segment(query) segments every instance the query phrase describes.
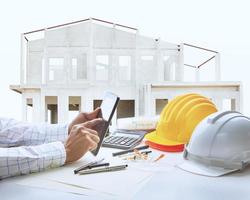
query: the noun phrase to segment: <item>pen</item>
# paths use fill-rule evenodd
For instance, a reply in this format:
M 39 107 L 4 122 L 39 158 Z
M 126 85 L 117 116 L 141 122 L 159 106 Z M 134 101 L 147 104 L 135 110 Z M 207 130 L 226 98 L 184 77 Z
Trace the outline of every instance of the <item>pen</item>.
M 101 159 L 97 161 L 93 161 L 86 164 L 74 170 L 74 174 L 76 174 L 80 171 L 88 168 L 89 166 L 98 164 L 99 163 L 103 161 L 105 159 Z
M 109 166 L 109 163 L 100 163 L 102 164 L 91 165 L 86 168 L 89 169 L 105 166 Z
M 134 151 L 135 150 L 141 150 L 149 148 L 149 147 L 150 146 L 147 145 L 143 146 L 132 149 L 127 150 L 114 153 L 111 155 L 116 156 L 126 154 Z
M 76 174 L 83 170 L 84 170 L 100 167 L 105 166 L 109 166 L 109 163 L 102 163 L 100 164 L 91 164 L 87 166 L 82 166 L 81 168 L 77 169 L 77 172 L 76 170 L 74 171 L 75 173 Z
M 143 154 L 147 154 L 146 155 L 150 153 L 152 153 L 152 151 L 143 151 L 139 153 Z
M 126 168 L 127 167 L 129 166 L 127 165 L 119 165 L 115 166 L 108 167 L 93 169 L 89 169 L 82 171 L 81 171 L 77 174 L 82 175 L 91 174 L 95 173 L 108 172 L 122 170 Z

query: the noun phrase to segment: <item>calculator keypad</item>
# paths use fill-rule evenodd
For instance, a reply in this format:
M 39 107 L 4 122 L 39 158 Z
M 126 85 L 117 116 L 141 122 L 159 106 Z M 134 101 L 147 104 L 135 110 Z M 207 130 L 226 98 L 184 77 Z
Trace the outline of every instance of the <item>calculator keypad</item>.
M 132 137 L 116 136 L 109 136 L 105 138 L 103 142 L 104 146 L 111 146 L 113 145 L 119 147 L 129 148 L 135 144 L 139 143 L 138 142 L 138 138 Z

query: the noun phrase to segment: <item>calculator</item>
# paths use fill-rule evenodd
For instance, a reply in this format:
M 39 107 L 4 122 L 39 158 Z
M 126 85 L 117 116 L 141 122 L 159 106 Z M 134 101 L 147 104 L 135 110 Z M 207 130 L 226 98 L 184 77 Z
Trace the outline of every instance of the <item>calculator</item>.
M 104 139 L 103 142 L 102 146 L 105 147 L 115 148 L 122 149 L 129 149 L 134 147 L 138 145 L 142 140 L 147 132 L 148 131 L 136 130 L 116 130 Z

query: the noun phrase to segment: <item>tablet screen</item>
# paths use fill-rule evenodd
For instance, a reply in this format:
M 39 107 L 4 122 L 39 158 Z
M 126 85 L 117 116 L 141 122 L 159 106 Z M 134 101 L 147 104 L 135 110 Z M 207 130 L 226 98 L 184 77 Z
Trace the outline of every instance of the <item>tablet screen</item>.
M 98 147 L 94 150 L 91 152 L 95 155 L 99 154 L 98 153 L 103 140 L 107 132 L 111 121 L 114 113 L 117 107 L 119 101 L 119 97 L 116 95 L 110 92 L 106 92 L 104 98 L 100 107 L 101 109 L 99 113 L 98 118 L 103 118 L 103 123 L 101 123 L 95 127 L 95 129 L 98 133 L 100 140 L 99 144 L 98 142 Z

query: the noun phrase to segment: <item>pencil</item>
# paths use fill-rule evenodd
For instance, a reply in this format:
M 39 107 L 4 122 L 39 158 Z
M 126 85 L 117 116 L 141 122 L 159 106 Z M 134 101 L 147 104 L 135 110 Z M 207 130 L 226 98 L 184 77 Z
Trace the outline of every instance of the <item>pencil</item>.
M 164 157 L 166 156 L 163 154 L 161 154 L 158 158 L 153 161 L 156 162 L 163 158 Z

